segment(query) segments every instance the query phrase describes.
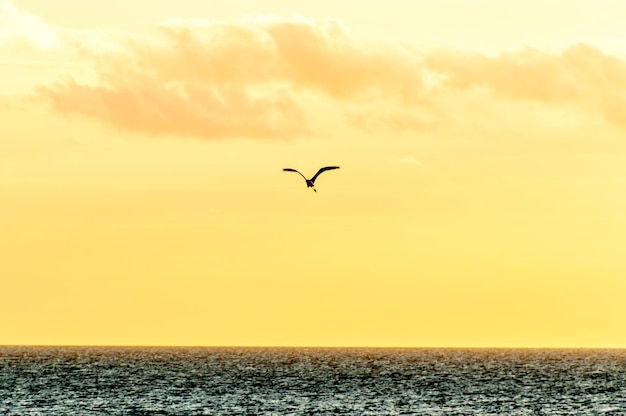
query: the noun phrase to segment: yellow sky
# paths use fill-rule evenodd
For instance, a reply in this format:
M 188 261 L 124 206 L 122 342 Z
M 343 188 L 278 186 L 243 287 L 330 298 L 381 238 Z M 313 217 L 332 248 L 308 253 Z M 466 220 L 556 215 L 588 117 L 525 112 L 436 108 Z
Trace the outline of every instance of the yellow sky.
M 611 1 L 495 1 L 382 2 L 341 0 L 300 3 L 281 1 L 142 1 L 0 0 L 0 344 L 387 346 L 506 347 L 626 347 L 626 306 L 622 299 L 626 289 L 626 34 L 621 21 L 626 5 Z M 291 166 L 311 176 L 320 166 L 337 164 L 342 169 L 321 175 L 314 194 L 297 174 L 281 172 Z

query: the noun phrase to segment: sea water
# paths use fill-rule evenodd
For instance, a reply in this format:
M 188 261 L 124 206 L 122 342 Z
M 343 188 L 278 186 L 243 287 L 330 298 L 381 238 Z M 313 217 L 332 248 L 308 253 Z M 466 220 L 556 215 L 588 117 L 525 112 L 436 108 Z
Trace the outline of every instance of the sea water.
M 0 347 L 0 415 L 122 415 L 126 416 L 181 415 L 626 415 L 626 350 L 446 349 L 288 348 L 20 347 Z

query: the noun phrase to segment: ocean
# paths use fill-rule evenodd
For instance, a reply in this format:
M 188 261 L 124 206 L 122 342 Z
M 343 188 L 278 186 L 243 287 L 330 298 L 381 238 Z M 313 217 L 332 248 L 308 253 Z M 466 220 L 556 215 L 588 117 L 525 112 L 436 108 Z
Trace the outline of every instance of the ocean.
M 626 415 L 626 350 L 523 349 L 411 349 L 343 348 L 276 348 L 32 347 L 0 346 L 0 415 L 12 416 L 49 415 L 59 416 L 72 415 L 177 416 L 190 415 Z

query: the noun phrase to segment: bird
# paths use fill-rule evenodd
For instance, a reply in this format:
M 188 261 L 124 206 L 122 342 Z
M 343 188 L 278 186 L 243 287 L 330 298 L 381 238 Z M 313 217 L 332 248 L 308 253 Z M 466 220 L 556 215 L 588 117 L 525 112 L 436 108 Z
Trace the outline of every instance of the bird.
M 321 173 L 326 171 L 329 170 L 338 169 L 341 167 L 337 166 L 327 166 L 319 169 L 317 173 L 310 179 L 308 179 L 301 173 L 298 170 L 290 168 L 284 168 L 283 171 L 294 172 L 298 173 L 299 174 L 305 179 L 307 187 L 313 189 L 315 193 L 316 192 L 317 192 L 314 186 L 314 183 L 316 179 Z

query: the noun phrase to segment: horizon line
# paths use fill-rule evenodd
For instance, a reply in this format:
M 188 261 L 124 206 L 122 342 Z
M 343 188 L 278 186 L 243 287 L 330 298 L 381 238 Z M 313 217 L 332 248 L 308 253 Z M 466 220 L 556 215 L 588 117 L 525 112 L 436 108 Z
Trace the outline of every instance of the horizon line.
M 361 346 L 349 345 L 345 346 L 337 345 L 331 345 L 327 346 L 319 345 L 250 345 L 193 345 L 153 344 L 149 345 L 139 344 L 0 344 L 0 348 L 7 347 L 13 347 L 34 348 L 38 347 L 47 348 L 78 348 L 82 347 L 105 348 L 203 348 L 212 349 L 223 348 L 256 349 L 417 349 L 434 349 L 483 350 L 626 350 L 626 346 L 622 347 L 596 346 L 591 347 L 553 346 L 548 347 L 534 346 L 514 347 L 516 346 Z

